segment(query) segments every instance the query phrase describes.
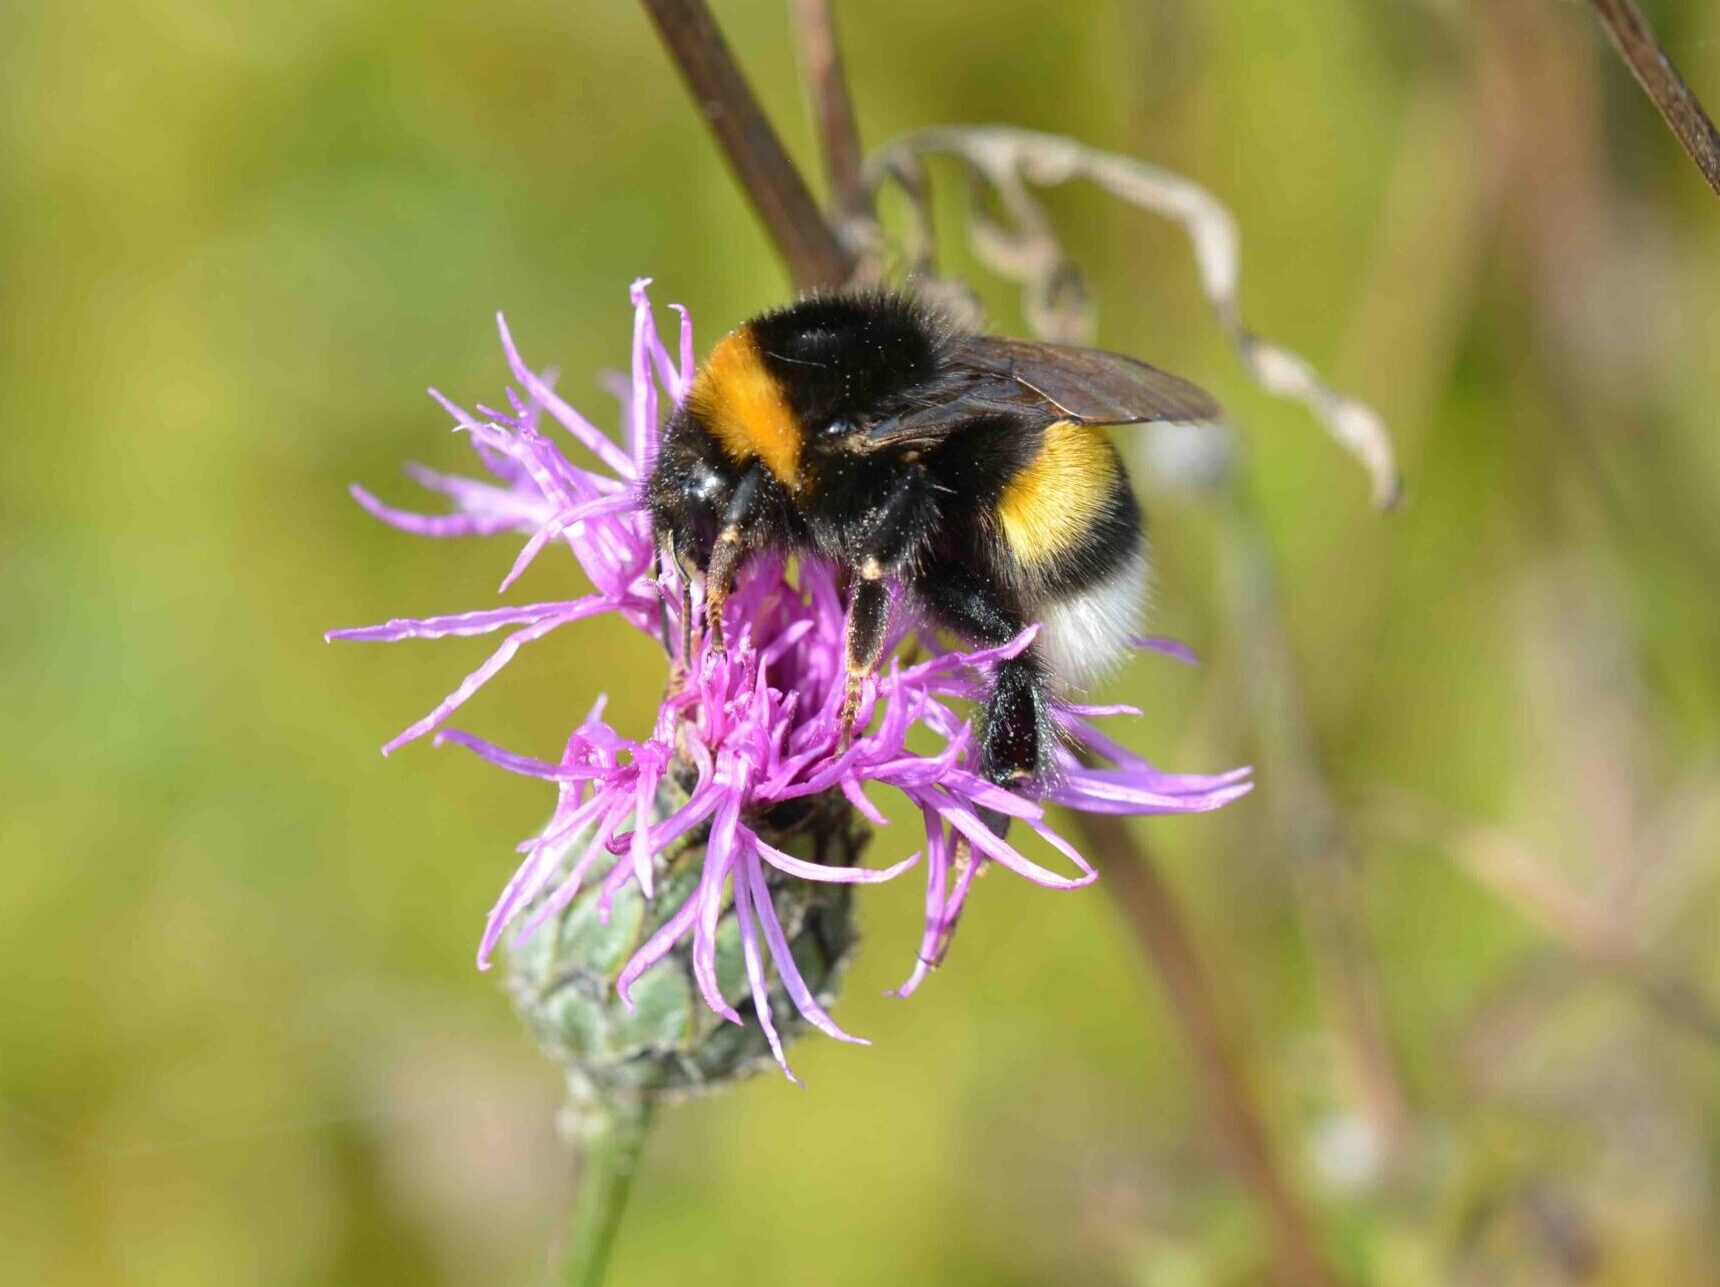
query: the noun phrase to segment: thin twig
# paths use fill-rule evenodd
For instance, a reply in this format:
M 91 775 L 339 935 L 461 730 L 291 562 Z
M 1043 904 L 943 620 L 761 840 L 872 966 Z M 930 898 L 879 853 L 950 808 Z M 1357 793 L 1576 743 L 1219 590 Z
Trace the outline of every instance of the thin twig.
M 1335 1287 L 1341 1280 L 1323 1254 L 1308 1213 L 1280 1171 L 1265 1125 L 1215 1001 L 1210 980 L 1168 888 L 1122 819 L 1104 814 L 1077 814 L 1087 852 L 1102 862 L 1103 886 L 1110 890 L 1132 933 L 1160 977 L 1200 1075 L 1223 1144 L 1242 1182 L 1261 1205 L 1270 1223 L 1281 1277 L 1296 1287 Z
M 1190 238 L 1203 289 L 1236 354 L 1252 378 L 1271 393 L 1304 403 L 1330 435 L 1366 469 L 1376 505 L 1387 509 L 1399 501 L 1401 483 L 1390 438 L 1382 419 L 1368 406 L 1329 387 L 1304 358 L 1251 332 L 1242 321 L 1238 298 L 1240 251 L 1234 218 L 1222 202 L 1192 180 L 1135 158 L 1090 148 L 1066 137 L 1000 125 L 957 125 L 924 127 L 890 140 L 869 158 L 865 171 L 868 188 L 875 193 L 923 156 L 942 154 L 960 159 L 970 177 L 983 180 L 1017 224 L 1013 230 L 981 214 L 975 245 L 992 268 L 1020 281 L 1056 314 L 1079 318 L 1079 298 L 1069 298 L 1065 256 L 1027 195 L 1027 186 L 1052 187 L 1083 178 L 1131 206 L 1181 223 Z
M 1590 0 L 1596 15 L 1637 80 L 1715 193 L 1720 196 L 1720 132 L 1665 52 L 1634 0 Z
M 850 278 L 856 261 L 837 239 L 758 103 L 703 0 L 641 0 L 663 42 L 722 149 L 743 191 L 747 194 L 799 287 L 839 286 Z
M 848 87 L 830 0 L 790 0 L 791 19 L 795 28 L 805 80 L 830 192 L 833 221 L 839 234 L 855 221 L 870 218 L 872 202 L 861 178 L 862 154 L 856 117 Z

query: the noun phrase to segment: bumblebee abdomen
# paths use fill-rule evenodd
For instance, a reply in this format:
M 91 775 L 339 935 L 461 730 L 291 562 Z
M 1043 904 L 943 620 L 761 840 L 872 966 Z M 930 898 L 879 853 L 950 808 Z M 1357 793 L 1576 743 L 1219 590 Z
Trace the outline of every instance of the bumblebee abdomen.
M 1115 451 L 1097 430 L 1059 421 L 1046 429 L 1036 455 L 1005 485 L 996 507 L 997 524 L 1012 556 L 1026 568 L 1043 568 L 1081 548 L 1090 538 L 1115 501 L 1122 472 Z
M 1031 615 L 1041 622 L 1038 650 L 1054 676 L 1068 689 L 1085 689 L 1117 667 L 1128 655 L 1144 614 L 1148 590 L 1148 565 L 1144 550 L 1138 546 L 1104 575 L 1076 589 L 1047 596 Z
M 1125 655 L 1145 604 L 1146 570 L 1139 509 L 1117 452 L 1098 429 L 1059 421 L 1046 428 L 1035 453 L 1001 489 L 994 513 L 996 530 L 1006 553 L 1009 574 L 1029 619 L 1043 623 L 1039 651 L 1057 678 L 1069 687 L 1086 687 Z

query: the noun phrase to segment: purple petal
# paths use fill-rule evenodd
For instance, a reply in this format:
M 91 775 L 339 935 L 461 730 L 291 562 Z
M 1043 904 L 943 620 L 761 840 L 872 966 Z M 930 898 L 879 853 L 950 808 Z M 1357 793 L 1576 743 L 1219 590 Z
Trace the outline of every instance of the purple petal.
M 483 664 L 467 676 L 456 689 L 426 716 L 399 734 L 381 749 L 386 755 L 433 730 L 468 700 L 491 678 L 509 663 L 521 647 L 572 621 L 591 615 L 608 606 L 600 600 L 585 600 L 559 614 L 547 617 L 509 636 Z
M 568 767 L 551 764 L 546 761 L 509 752 L 481 737 L 464 731 L 451 729 L 439 731 L 432 743 L 438 747 L 446 743 L 463 746 L 500 768 L 519 775 L 560 782 L 585 780 L 593 776 L 595 771 L 582 767 Z
M 594 602 L 587 599 L 550 602 L 416 619 L 408 618 L 394 619 L 382 625 L 332 630 L 325 634 L 326 640 L 373 641 L 398 641 L 408 639 L 427 639 L 485 634 L 506 625 L 557 619 L 577 606 Z
M 689 899 L 667 922 L 666 921 L 628 961 L 617 979 L 616 990 L 625 1005 L 631 1010 L 633 1004 L 630 994 L 631 987 L 643 974 L 669 954 L 680 940 L 693 930 L 699 911 L 698 899 Z
M 601 459 L 614 472 L 624 478 L 632 478 L 637 474 L 633 463 L 611 440 L 562 399 L 525 363 L 516 346 L 502 314 L 497 313 L 497 323 L 506 359 L 514 376 L 533 398 L 581 443 Z
M 785 987 L 797 1009 L 807 1020 L 834 1039 L 865 1046 L 870 1042 L 843 1031 L 828 1015 L 805 982 L 793 957 L 792 950 L 774 910 L 762 872 L 757 863 L 744 863 L 737 867 L 735 879 L 737 884 L 747 882 L 753 908 L 770 949 L 773 962 Z
M 616 828 L 631 810 L 631 800 L 624 796 L 618 799 L 611 797 L 581 855 L 570 868 L 555 892 L 535 909 L 522 928 L 521 935 L 525 939 L 533 935 L 549 920 L 563 911 L 573 900 L 583 886 L 587 875 L 600 858 L 613 858 L 607 852 L 607 841 Z
M 644 838 L 641 842 L 651 853 L 660 853 L 677 838 L 703 821 L 712 814 L 723 799 L 723 791 L 714 787 L 705 787 L 695 791 L 689 801 L 661 823 L 643 830 Z
M 888 825 L 888 820 L 871 801 L 866 798 L 858 782 L 851 778 L 844 778 L 840 785 L 842 793 L 856 811 L 875 825 L 882 827 Z
M 409 461 L 405 467 L 406 474 L 422 487 L 449 496 L 466 513 L 477 514 L 512 515 L 519 524 L 535 524 L 541 520 L 547 508 L 541 494 L 523 492 L 491 483 L 437 471 Z
M 598 498 L 575 505 L 558 513 L 540 525 L 532 534 L 498 589 L 498 593 L 504 593 L 524 572 L 542 549 L 565 530 L 590 519 L 624 512 L 636 508 L 638 501 L 631 495 L 626 494 Z
M 680 367 L 677 378 L 668 382 L 673 396 L 677 403 L 684 401 L 696 375 L 696 365 L 693 329 L 689 311 L 681 304 L 671 304 L 671 308 L 679 314 L 681 320 L 679 345 Z
M 493 476 L 509 484 L 517 482 L 520 474 L 518 467 L 508 457 L 474 439 L 474 448 L 482 464 Z M 426 391 L 454 420 L 457 428 L 468 428 L 476 423 L 475 417 L 433 387 Z
M 722 892 L 735 860 L 735 841 L 741 798 L 740 791 L 731 787 L 722 795 L 707 845 L 700 885 L 695 897 L 698 913 L 694 926 L 693 969 L 695 979 L 708 1005 L 713 1011 L 737 1024 L 743 1023 L 740 1016 L 722 995 L 716 973 L 716 935 L 722 908 Z
M 479 970 L 487 970 L 490 965 L 490 957 L 503 932 L 521 907 L 528 903 L 548 880 L 565 851 L 565 846 L 540 845 L 535 847 L 510 880 L 490 913 L 477 955 L 477 962 Z M 604 803 L 603 797 L 595 796 L 574 811 L 569 820 L 575 829 L 600 811 Z
M 775 1058 L 787 1078 L 797 1085 L 803 1085 L 786 1060 L 781 1039 L 774 1025 L 769 997 L 769 986 L 764 974 L 756 929 L 751 911 L 751 894 L 737 867 L 735 878 L 735 910 L 741 938 L 746 971 L 756 1014 Z
M 1039 632 L 1040 625 L 1029 625 L 1005 645 L 963 653 L 946 653 L 917 664 L 903 672 L 905 681 L 923 683 L 931 679 L 1018 656 L 1031 644 Z
M 904 998 L 916 991 L 933 966 L 943 917 L 951 852 L 947 832 L 935 811 L 928 806 L 922 806 L 926 840 L 927 870 L 927 884 L 923 934 L 915 965 L 908 979 L 885 995 Z
M 1137 636 L 1130 642 L 1139 649 L 1156 651 L 1162 654 L 1191 665 L 1200 665 L 1200 657 L 1184 643 L 1168 637 L 1160 636 Z
M 642 896 L 648 900 L 654 898 L 652 862 L 652 852 L 648 844 L 648 829 L 644 822 L 650 815 L 662 775 L 654 771 L 642 771 L 637 785 L 635 797 L 635 830 L 633 843 L 630 847 L 630 863 L 640 887 Z
M 918 852 L 888 868 L 840 867 L 803 860 L 776 849 L 761 839 L 754 832 L 746 831 L 746 839 L 762 859 L 785 873 L 806 880 L 828 883 L 879 884 L 892 879 L 914 866 L 919 857 Z
M 1034 863 L 997 836 L 970 811 L 963 807 L 944 805 L 939 809 L 943 816 L 970 841 L 974 849 L 1025 878 L 1048 888 L 1071 889 L 1089 884 L 1095 878 L 1090 867 L 1078 878 L 1062 877 Z
M 1083 770 L 1069 775 L 1046 791 L 1046 798 L 1055 803 L 1096 813 L 1135 814 L 1211 811 L 1233 801 L 1252 791 L 1253 782 L 1241 782 L 1200 791 L 1168 793 L 1142 783 L 1139 776 L 1127 770 Z M 1153 775 L 1157 782 L 1164 782 L 1164 775 Z
M 398 529 L 416 535 L 439 538 L 447 538 L 494 534 L 517 529 L 530 520 L 515 515 L 458 513 L 447 515 L 424 515 L 388 506 L 358 484 L 349 486 L 349 493 L 370 514 Z
M 635 470 L 642 475 L 657 437 L 658 392 L 651 370 L 653 351 L 662 358 L 661 365 L 667 368 L 668 362 L 656 334 L 650 306 L 645 289 L 651 279 L 643 278 L 634 281 L 630 294 L 635 307 L 631 378 L 632 390 L 630 425 Z
M 934 945 L 930 959 L 934 965 L 941 962 L 948 951 L 957 925 L 976 877 L 982 869 L 984 860 L 976 857 L 967 863 L 959 874 L 954 888 L 945 902 L 936 922 Z

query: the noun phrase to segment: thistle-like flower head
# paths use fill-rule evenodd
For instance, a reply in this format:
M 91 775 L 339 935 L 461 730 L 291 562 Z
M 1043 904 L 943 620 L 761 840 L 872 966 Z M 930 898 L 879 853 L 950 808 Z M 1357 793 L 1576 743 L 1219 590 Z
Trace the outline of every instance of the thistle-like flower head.
M 502 345 L 514 379 L 505 410 L 479 406 L 475 415 L 434 393 L 470 442 L 487 479 L 456 477 L 413 466 L 416 481 L 452 500 L 452 512 L 430 516 L 398 510 L 356 486 L 352 494 L 371 514 L 406 532 L 427 536 L 522 534 L 526 542 L 502 584 L 504 592 L 550 544 L 565 545 L 594 589 L 581 597 L 332 631 L 329 638 L 393 641 L 508 631 L 495 652 L 431 712 L 383 747 L 385 753 L 426 735 L 465 747 L 502 769 L 554 783 L 557 804 L 492 910 L 477 953 L 482 969 L 506 932 L 523 942 L 589 899 L 602 925 L 623 900 L 649 903 L 655 915 L 610 976 L 623 1004 L 654 969 L 687 968 L 709 1010 L 737 1024 L 747 1003 L 781 1066 L 783 1020 L 808 1023 L 841 1040 L 857 1041 L 834 1023 L 796 952 L 803 906 L 785 919 L 781 903 L 799 884 L 848 885 L 889 880 L 923 861 L 926 877 L 925 920 L 918 959 L 897 994 L 911 993 L 941 956 L 977 872 L 992 863 L 1052 890 L 1076 888 L 1096 878 L 1090 863 L 1046 823 L 1044 805 L 1127 815 L 1216 809 L 1251 789 L 1246 768 L 1211 777 L 1163 773 L 1098 732 L 1097 717 L 1137 713 L 1123 707 L 1063 707 L 1055 773 L 1035 800 L 998 788 L 976 774 L 968 707 L 983 694 L 988 665 L 1029 645 L 1032 627 L 1002 649 L 960 652 L 924 629 L 899 595 L 889 650 L 900 657 L 868 684 L 853 739 L 843 739 L 843 601 L 834 569 L 815 559 L 758 556 L 743 571 L 727 608 L 728 648 L 715 652 L 695 627 L 690 662 L 679 660 L 683 597 L 674 570 L 661 569 L 641 493 L 669 401 L 684 399 L 693 377 L 693 331 L 683 308 L 676 351 L 662 343 L 642 279 L 635 283 L 631 373 L 617 384 L 625 420 L 619 444 L 571 406 L 524 361 L 500 318 Z M 526 644 L 597 613 L 617 613 L 673 658 L 656 723 L 643 737 L 630 738 L 604 721 L 602 700 L 573 731 L 556 761 L 516 754 L 447 721 Z M 878 869 L 795 856 L 782 841 L 796 817 L 835 801 L 876 824 L 885 820 L 864 792 L 870 784 L 898 791 L 919 812 L 924 832 L 919 851 Z M 1034 861 L 981 820 L 981 810 L 1013 819 L 1009 835 L 1037 834 L 1070 865 L 1063 873 Z M 725 993 L 719 943 L 731 922 L 737 931 L 747 998 Z M 665 884 L 663 854 L 690 854 L 698 869 Z M 1143 639 L 1141 644 L 1177 654 L 1177 645 Z M 694 628 L 703 605 L 693 586 Z

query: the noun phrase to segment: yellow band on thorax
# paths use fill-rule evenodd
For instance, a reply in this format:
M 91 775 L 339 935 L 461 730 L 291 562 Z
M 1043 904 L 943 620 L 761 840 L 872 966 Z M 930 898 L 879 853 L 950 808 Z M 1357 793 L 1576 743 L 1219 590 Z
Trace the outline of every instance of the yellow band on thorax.
M 693 411 L 715 437 L 726 454 L 738 465 L 759 458 L 779 481 L 793 489 L 798 483 L 801 431 L 777 379 L 764 364 L 750 329 L 745 326 L 732 332 L 717 345 L 697 375 L 688 398 Z

